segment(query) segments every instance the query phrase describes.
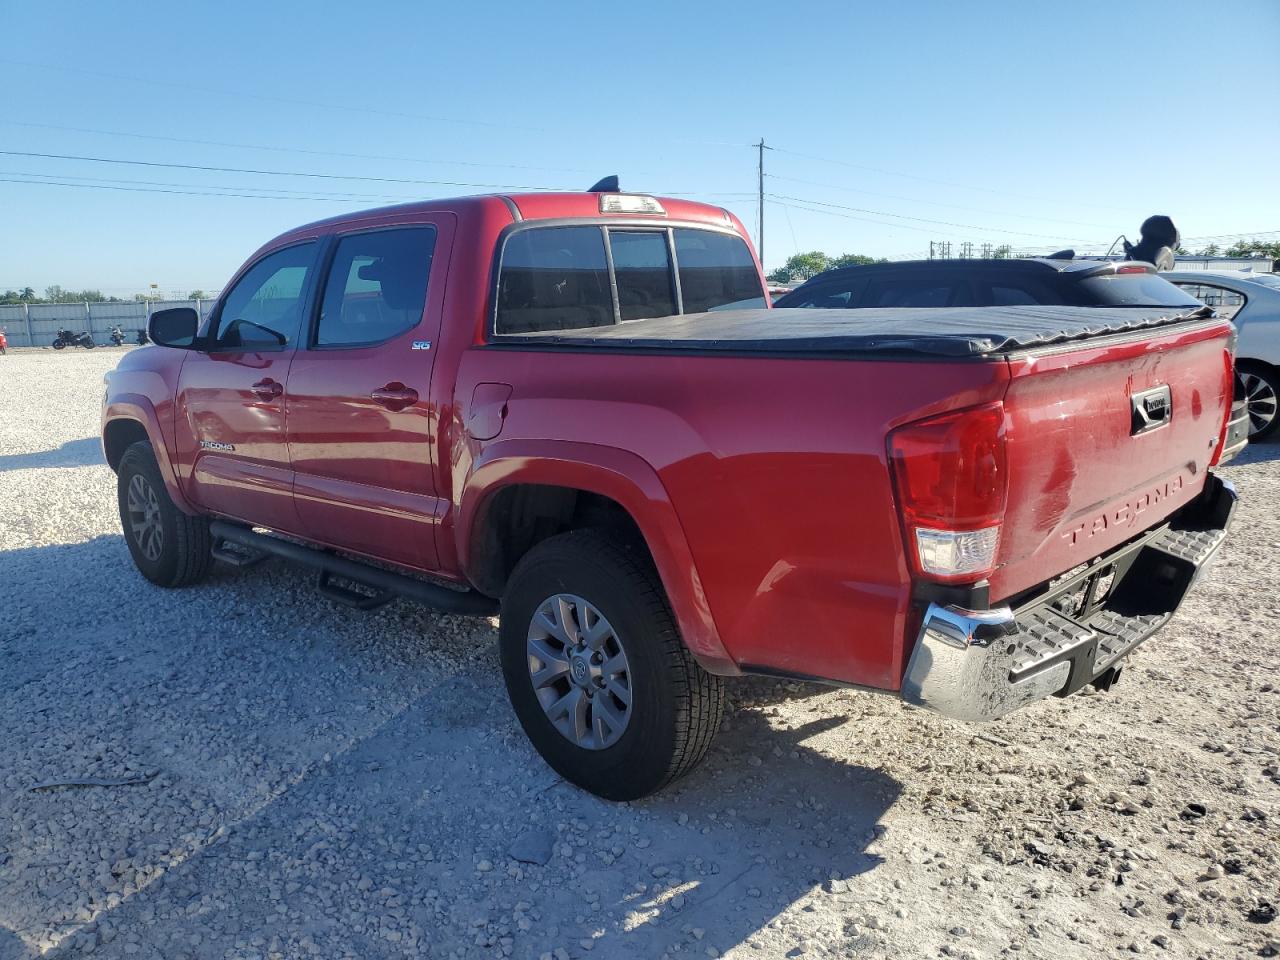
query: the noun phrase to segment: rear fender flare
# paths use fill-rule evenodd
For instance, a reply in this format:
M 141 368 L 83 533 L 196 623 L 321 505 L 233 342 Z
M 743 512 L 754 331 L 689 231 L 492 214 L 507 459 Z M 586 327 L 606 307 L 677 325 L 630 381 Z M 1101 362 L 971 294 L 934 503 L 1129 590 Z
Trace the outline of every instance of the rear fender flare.
M 147 397 L 137 394 L 122 394 L 111 399 L 104 410 L 102 436 L 105 456 L 105 440 L 109 424 L 124 420 L 134 421 L 143 427 L 150 442 L 168 494 L 176 506 L 185 513 L 194 516 L 200 513 L 186 498 L 180 486 L 156 412 L 151 402 Z
M 706 670 L 723 676 L 741 673 L 722 643 L 681 524 L 657 472 L 638 455 L 616 448 L 588 443 L 513 439 L 487 445 L 474 465 L 465 486 L 457 512 L 457 546 L 461 570 L 468 572 L 475 525 L 482 521 L 488 500 L 498 491 L 513 484 L 539 484 L 573 488 L 604 496 L 618 503 L 638 525 L 653 558 L 686 646 Z

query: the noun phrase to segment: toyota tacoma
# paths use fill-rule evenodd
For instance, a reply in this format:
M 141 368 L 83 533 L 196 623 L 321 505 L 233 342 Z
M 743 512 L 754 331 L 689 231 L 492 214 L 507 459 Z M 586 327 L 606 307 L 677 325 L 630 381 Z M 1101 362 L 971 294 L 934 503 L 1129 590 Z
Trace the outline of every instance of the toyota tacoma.
M 1112 308 L 1037 305 L 817 310 L 770 310 L 759 265 L 740 221 L 718 206 L 620 192 L 607 183 L 585 193 L 486 196 L 415 203 L 324 220 L 286 232 L 251 255 L 204 320 L 186 307 L 155 312 L 148 346 L 130 352 L 107 377 L 102 436 L 128 550 L 145 578 L 170 589 L 200 582 L 215 560 L 245 566 L 276 556 L 315 568 L 323 595 L 365 609 L 401 596 L 461 615 L 500 615 L 500 657 L 512 707 L 534 746 L 563 777 L 607 799 L 641 798 L 689 771 L 706 753 L 721 719 L 725 678 L 756 673 L 883 691 L 962 721 L 991 720 L 1038 699 L 1113 684 L 1128 653 L 1165 623 L 1224 537 L 1236 495 L 1211 469 L 1243 444 L 1248 425 L 1232 415 L 1232 325 L 1198 304 Z

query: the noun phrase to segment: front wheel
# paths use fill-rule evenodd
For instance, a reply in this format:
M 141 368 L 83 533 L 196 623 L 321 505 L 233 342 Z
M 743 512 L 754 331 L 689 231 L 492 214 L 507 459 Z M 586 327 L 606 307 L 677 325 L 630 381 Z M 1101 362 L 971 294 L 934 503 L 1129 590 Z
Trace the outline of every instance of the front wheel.
M 52 344 L 53 349 L 57 350 L 61 350 L 65 348 L 66 344 L 62 339 L 56 339 Z
M 176 507 L 168 494 L 150 442 L 139 441 L 128 447 L 122 457 L 117 470 L 118 506 L 124 537 L 136 566 L 148 580 L 162 587 L 179 587 L 197 583 L 206 576 L 212 563 L 210 531 L 207 518 L 187 515 Z
M 96 345 L 93 340 L 90 339 L 83 342 L 83 346 L 87 349 L 93 349 Z
M 500 650 L 505 681 L 515 713 L 531 742 L 550 766 L 564 778 L 607 800 L 633 800 L 651 794 L 690 771 L 705 757 L 723 715 L 722 679 L 703 671 L 683 644 L 656 572 L 644 552 L 598 530 L 580 530 L 550 538 L 533 548 L 513 570 L 501 605 Z

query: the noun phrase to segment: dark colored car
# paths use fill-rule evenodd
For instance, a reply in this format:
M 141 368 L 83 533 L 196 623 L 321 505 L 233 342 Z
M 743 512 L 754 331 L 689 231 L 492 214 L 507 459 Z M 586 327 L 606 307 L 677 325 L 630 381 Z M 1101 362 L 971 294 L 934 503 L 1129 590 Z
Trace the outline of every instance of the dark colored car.
M 1062 305 L 1089 306 L 1190 306 L 1198 302 L 1156 273 L 1154 267 L 1140 262 L 1106 262 L 1083 260 L 1028 259 L 942 260 L 910 261 L 839 268 L 818 275 L 773 302 L 776 308 L 834 308 Z

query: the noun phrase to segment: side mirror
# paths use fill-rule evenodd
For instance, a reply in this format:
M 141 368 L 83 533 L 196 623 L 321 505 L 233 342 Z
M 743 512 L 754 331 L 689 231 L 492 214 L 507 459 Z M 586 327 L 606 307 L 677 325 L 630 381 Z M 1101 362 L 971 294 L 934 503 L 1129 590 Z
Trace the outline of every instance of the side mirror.
M 199 315 L 195 309 L 187 307 L 178 307 L 153 312 L 148 323 L 148 335 L 151 341 L 162 346 L 186 349 L 192 349 L 195 344 L 199 323 Z

